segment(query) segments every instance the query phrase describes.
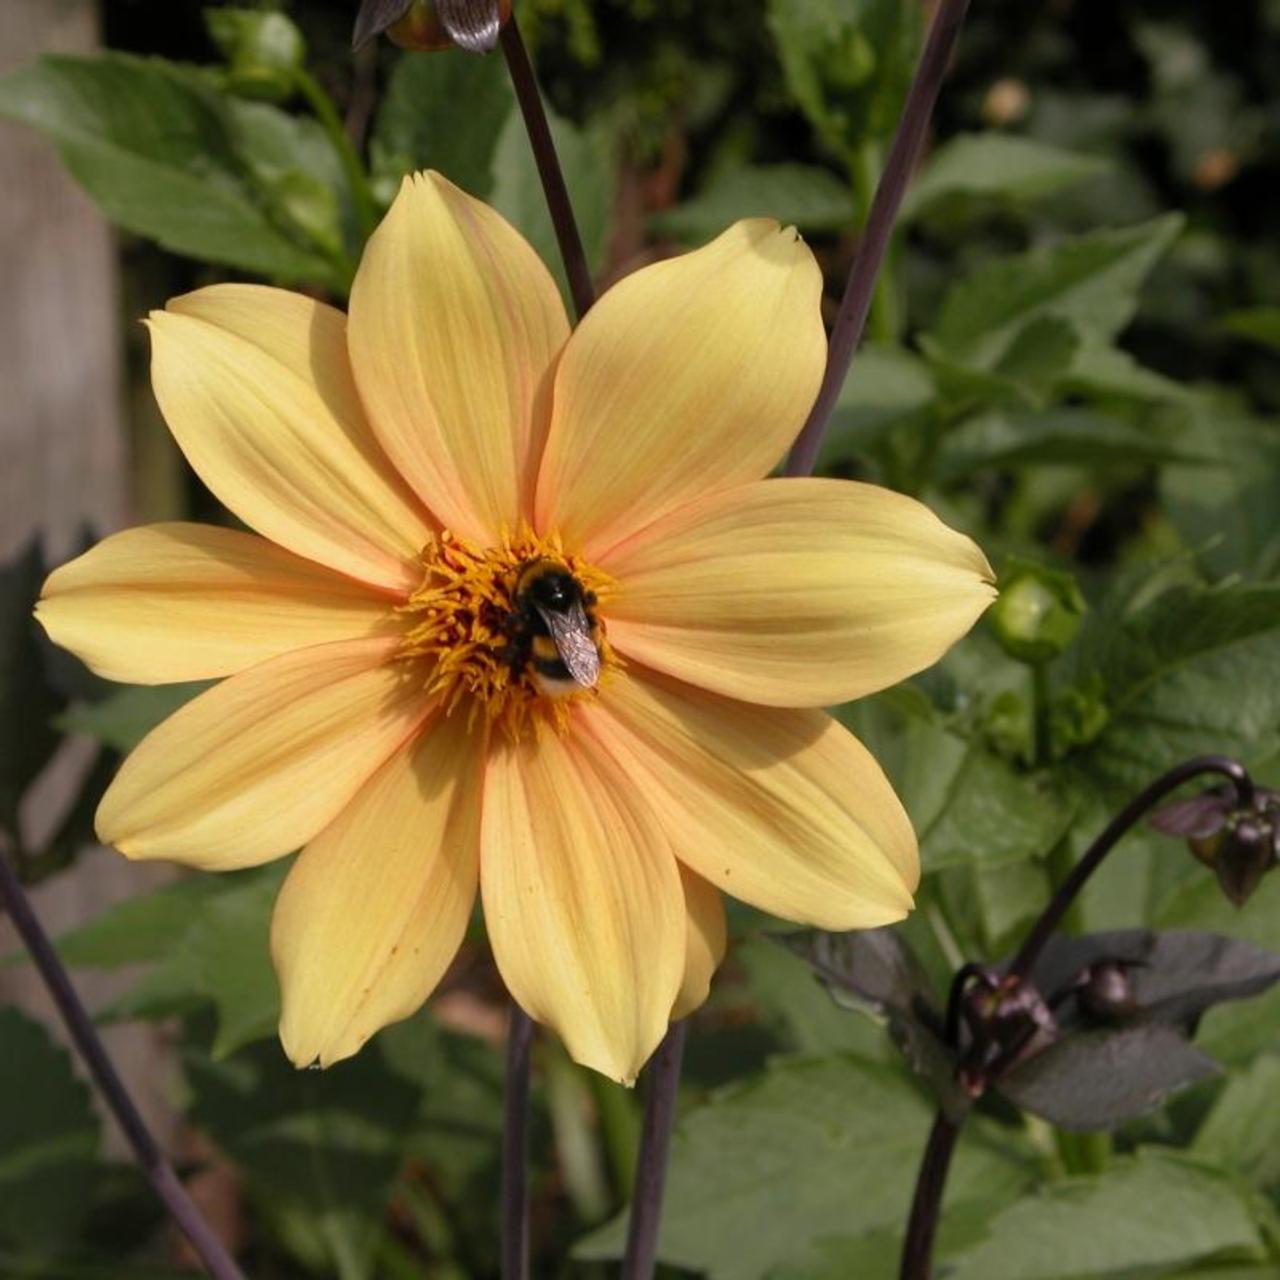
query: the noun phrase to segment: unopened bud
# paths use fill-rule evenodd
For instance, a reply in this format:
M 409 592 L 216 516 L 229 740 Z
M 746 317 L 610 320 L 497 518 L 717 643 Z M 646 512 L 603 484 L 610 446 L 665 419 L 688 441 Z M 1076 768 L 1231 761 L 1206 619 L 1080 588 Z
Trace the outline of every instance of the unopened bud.
M 1108 960 L 1099 962 L 1091 966 L 1082 978 L 1078 997 L 1082 1010 L 1089 1016 L 1101 1022 L 1122 1021 L 1137 1012 L 1137 1003 L 1127 964 L 1121 961 Z
M 456 46 L 475 53 L 489 52 L 496 46 L 499 30 L 511 17 L 511 0 L 364 0 L 357 17 L 352 44 L 357 50 L 382 32 L 394 43 L 409 50 L 436 51 Z
M 991 622 L 997 638 L 1006 652 L 1018 661 L 1034 665 L 1046 662 L 1062 653 L 1074 639 L 1086 608 L 1085 602 L 1072 575 L 1020 561 L 1002 582 L 1000 594 L 990 613 Z
M 232 91 L 247 97 L 278 101 L 288 98 L 294 91 L 297 71 L 302 67 L 305 57 L 305 42 L 299 29 L 288 17 L 279 12 L 232 8 L 213 8 L 205 11 L 205 20 L 211 37 L 228 63 L 228 82 Z
M 1150 825 L 1166 834 L 1184 837 L 1193 856 L 1213 870 L 1225 895 L 1239 907 L 1255 892 L 1267 872 L 1280 861 L 1280 792 L 1257 788 L 1252 806 L 1241 806 L 1233 787 L 1220 785 L 1190 799 L 1175 802 L 1154 813 Z

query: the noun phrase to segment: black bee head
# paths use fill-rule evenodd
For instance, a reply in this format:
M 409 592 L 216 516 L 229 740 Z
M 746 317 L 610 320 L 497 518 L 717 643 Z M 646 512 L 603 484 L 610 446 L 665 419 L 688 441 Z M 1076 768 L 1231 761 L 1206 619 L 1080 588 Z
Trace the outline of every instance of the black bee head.
M 566 567 L 553 560 L 541 560 L 530 565 L 522 572 L 516 595 L 541 609 L 562 612 L 583 600 L 583 588 Z

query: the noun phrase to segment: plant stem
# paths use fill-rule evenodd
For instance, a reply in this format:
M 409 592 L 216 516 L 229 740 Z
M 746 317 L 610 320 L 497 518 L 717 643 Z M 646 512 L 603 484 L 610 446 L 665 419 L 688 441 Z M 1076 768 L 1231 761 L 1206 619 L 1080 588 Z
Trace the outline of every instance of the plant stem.
M 502 1153 L 502 1207 L 501 1272 L 502 1280 L 529 1280 L 529 1216 L 527 1179 L 530 1058 L 533 1030 L 532 1020 L 512 1001 L 508 1033 L 504 1098 L 504 1123 Z
M 897 302 L 893 277 L 893 251 L 891 246 L 887 251 L 874 285 L 867 322 L 868 332 L 873 341 L 888 344 L 894 342 L 898 336 Z M 860 207 L 864 212 L 864 227 L 881 173 L 881 150 L 877 142 L 868 140 L 858 148 L 852 168 L 853 181 Z
M 634 1191 L 631 1207 L 626 1248 L 621 1274 L 622 1280 L 651 1280 L 656 1266 L 657 1240 L 661 1218 L 670 1140 L 675 1118 L 677 1096 L 687 1031 L 687 1019 L 672 1023 L 646 1072 L 648 1088 Z
M 874 195 L 861 242 L 851 268 L 829 346 L 827 365 L 815 404 L 791 451 L 786 470 L 788 475 L 811 475 L 828 421 L 864 329 L 878 273 L 888 248 L 901 200 L 924 143 L 927 127 L 970 0 L 940 0 L 891 147 L 889 156 Z
M 959 1123 L 950 1120 L 940 1110 L 935 1116 L 919 1169 L 901 1259 L 899 1280 L 929 1280 L 933 1250 L 947 1176 L 959 1133 Z
M 368 238 L 378 223 L 377 208 L 364 166 L 330 97 L 310 73 L 301 67 L 295 71 L 295 84 L 317 118 L 337 156 L 346 177 L 362 238 Z
M 1109 1164 L 1112 1151 L 1112 1137 L 1106 1131 L 1081 1133 L 1055 1129 L 1055 1142 L 1065 1170 L 1068 1174 L 1079 1175 L 1097 1174 L 1103 1172 Z
M 1248 807 L 1253 803 L 1253 782 L 1244 766 L 1228 756 L 1207 755 L 1186 761 L 1163 774 L 1130 801 L 1112 820 L 1056 889 L 1053 897 L 1028 934 L 1008 971 L 1010 975 L 1026 977 L 1034 966 L 1044 946 L 1089 878 L 1116 844 L 1141 817 L 1169 793 L 1193 778 L 1208 773 L 1217 773 L 1235 785 L 1241 806 Z
M 147 1128 L 110 1059 L 53 946 L 38 919 L 9 861 L 10 840 L 0 833 L 0 899 L 49 992 L 74 1045 L 107 1106 L 117 1122 L 142 1169 L 176 1225 L 186 1237 L 210 1276 L 218 1280 L 244 1280 L 242 1272 L 201 1214 Z
M 563 261 L 573 302 L 579 320 L 584 316 L 595 300 L 594 286 L 534 71 L 513 13 L 501 30 L 499 39 L 529 138 Z

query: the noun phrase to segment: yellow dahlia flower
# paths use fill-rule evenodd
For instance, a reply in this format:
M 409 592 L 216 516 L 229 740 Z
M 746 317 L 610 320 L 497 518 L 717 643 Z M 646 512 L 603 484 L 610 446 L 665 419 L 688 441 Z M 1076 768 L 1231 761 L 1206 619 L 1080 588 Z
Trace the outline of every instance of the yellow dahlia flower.
M 870 485 L 822 479 L 765 479 L 806 418 L 824 367 L 820 269 L 796 233 L 763 219 L 740 222 L 701 250 L 636 271 L 609 290 L 571 335 L 556 284 L 526 242 L 499 215 L 434 173 L 408 179 L 361 260 L 348 315 L 307 297 L 260 285 L 215 285 L 176 299 L 150 317 L 155 395 L 181 449 L 212 492 L 255 533 L 176 523 L 123 531 L 51 575 L 37 613 L 49 634 L 109 679 L 146 683 L 227 677 L 154 729 L 125 762 L 97 812 L 99 836 L 132 858 L 169 858 L 213 871 L 255 865 L 301 848 L 275 906 L 271 945 L 282 991 L 281 1041 L 296 1064 L 332 1063 L 423 1003 L 456 953 L 479 891 L 497 965 L 516 1001 L 560 1034 L 576 1060 L 630 1082 L 674 1018 L 700 1004 L 725 944 L 721 890 L 784 918 L 834 929 L 883 925 L 908 912 L 919 874 L 914 832 L 882 772 L 857 740 L 819 708 L 885 687 L 934 662 L 992 601 L 991 573 L 979 549 L 913 500 Z M 533 560 L 554 560 L 591 601 L 597 678 L 550 687 L 539 675 L 550 639 L 513 651 L 521 571 Z

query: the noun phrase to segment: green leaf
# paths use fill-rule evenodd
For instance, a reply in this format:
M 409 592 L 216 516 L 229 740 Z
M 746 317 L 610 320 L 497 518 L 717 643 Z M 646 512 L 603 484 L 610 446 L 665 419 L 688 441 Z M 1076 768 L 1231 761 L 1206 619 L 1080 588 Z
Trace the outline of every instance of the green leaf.
M 1096 398 L 1118 399 L 1156 403 L 1186 403 L 1194 400 L 1195 395 L 1191 388 L 1140 365 L 1128 352 L 1095 340 L 1086 342 L 1079 347 L 1058 388 L 1059 392 L 1072 392 Z
M 75 1076 L 68 1051 L 55 1044 L 44 1027 L 12 1007 L 0 1009 L 0 1172 L 0 1243 L 11 1248 L 30 1248 L 45 1256 L 70 1250 L 83 1223 L 96 1173 L 95 1161 L 99 1140 L 99 1124 L 91 1106 L 88 1088 Z
M 957 135 L 934 151 L 911 184 L 904 199 L 901 218 L 912 219 L 942 201 L 959 196 L 1020 201 L 1036 199 L 1108 171 L 1110 165 L 1103 159 L 1066 150 L 1041 141 L 995 132 Z
M 1132 228 L 1096 232 L 986 264 L 950 290 L 943 303 L 932 338 L 937 347 L 959 362 L 982 369 L 995 369 L 1028 324 L 1048 314 L 1073 321 L 1086 337 L 1096 342 L 1109 342 L 1129 323 L 1136 309 L 1138 290 L 1151 268 L 1178 235 L 1184 222 L 1179 214 L 1169 214 Z
M 829 1236 L 901 1226 L 930 1119 L 927 1105 L 899 1071 L 845 1058 L 776 1061 L 763 1074 L 727 1088 L 681 1119 L 673 1143 L 658 1256 L 670 1264 L 708 1273 L 709 1280 L 755 1280 Z M 980 1121 L 966 1127 L 948 1186 L 948 1213 L 976 1197 L 989 1201 L 1015 1191 L 1028 1179 L 1021 1152 Z M 586 1260 L 620 1256 L 625 1225 L 620 1220 L 586 1238 L 575 1253 Z
M 1231 1077 L 1195 1136 L 1191 1152 L 1208 1162 L 1239 1171 L 1265 1190 L 1280 1185 L 1280 1109 L 1273 1104 L 1280 1093 L 1280 1058 L 1267 1054 Z
M 595 272 L 603 261 L 615 194 L 614 153 L 611 136 L 604 126 L 596 125 L 581 130 L 551 113 L 549 122 L 567 187 L 572 194 L 575 215 L 589 267 Z M 525 235 L 567 294 L 567 287 L 557 239 L 522 118 L 512 113 L 501 130 L 494 153 L 491 203 Z
M 402 1158 L 405 1133 L 419 1103 L 419 1089 L 389 1069 L 376 1046 L 368 1046 L 354 1058 L 323 1071 L 296 1071 L 275 1042 L 219 1063 L 191 1053 L 184 1064 L 192 1094 L 191 1119 L 210 1134 L 241 1170 L 260 1209 L 305 1263 L 319 1270 L 333 1269 L 344 1280 L 363 1280 L 374 1275 L 374 1254 L 394 1180 Z
M 1152 1148 L 1117 1163 L 1101 1177 L 1057 1182 L 1005 1209 L 990 1221 L 986 1240 L 950 1259 L 949 1280 L 1123 1280 L 1161 1268 L 1229 1257 L 1234 1261 L 1264 1256 L 1260 1234 L 1241 1188 L 1221 1171 Z
M 395 62 L 374 127 L 372 147 L 375 173 L 390 200 L 401 177 L 417 169 L 434 168 L 477 198 L 489 198 L 493 189 L 493 162 L 504 125 L 515 110 L 515 101 L 506 69 L 501 57 L 479 57 L 457 49 L 437 52 L 404 54 Z
M 1223 328 L 1230 332 L 1273 349 L 1280 349 L 1280 307 L 1259 307 L 1232 312 L 1222 320 Z
M 58 724 L 65 731 L 85 734 L 118 751 L 129 751 L 163 720 L 210 686 L 212 682 L 189 682 L 164 685 L 118 687 L 106 697 L 92 704 L 75 704 L 59 717 Z
M 696 246 L 712 238 L 738 219 L 762 215 L 809 232 L 838 231 L 853 224 L 855 211 L 851 189 L 826 169 L 802 164 L 779 164 L 766 166 L 738 165 L 717 170 L 707 184 L 691 199 L 654 215 L 649 222 L 654 231 Z
M 986 467 L 1070 464 L 1101 470 L 1112 466 L 1193 460 L 1192 446 L 1180 438 L 1177 442 L 1091 410 L 1063 408 L 1035 414 L 989 412 L 971 417 L 947 433 L 941 441 L 935 466 L 935 477 L 943 483 L 955 483 Z M 1204 476 L 1206 458 L 1198 457 L 1196 475 Z
M 211 1005 L 216 1013 L 216 1031 L 211 1050 L 215 1058 L 224 1057 L 245 1044 L 274 1035 L 279 1018 L 279 992 L 269 953 L 270 916 L 287 867 L 283 861 L 236 875 L 231 885 L 204 894 L 198 911 L 186 915 L 186 927 L 177 941 L 166 949 L 146 975 L 104 1009 L 100 1016 L 108 1020 L 162 1018 Z M 177 915 L 172 898 L 165 905 Z
M 1186 448 L 1212 461 L 1212 465 L 1172 465 L 1162 470 L 1161 495 L 1165 508 L 1186 545 L 1196 553 L 1199 562 L 1214 579 L 1241 573 L 1262 578 L 1273 576 L 1280 570 L 1280 507 L 1275 498 L 1280 489 L 1280 431 L 1275 423 L 1247 417 L 1226 404 L 1208 403 L 1189 411 L 1183 441 Z
M 1102 785 L 1104 795 L 1127 794 L 1177 762 L 1202 752 L 1217 751 L 1264 759 L 1280 749 L 1280 687 L 1273 675 L 1280 658 L 1280 585 L 1231 583 L 1218 587 L 1178 586 L 1116 618 L 1104 610 L 1090 616 L 1072 656 L 1078 670 L 1098 673 L 1103 682 L 1110 714 L 1108 724 L 1078 763 L 1091 789 Z
M 0 78 L 0 115 L 35 127 L 52 138 L 69 170 L 113 222 L 174 252 L 286 282 L 341 287 L 346 282 L 331 260 L 312 248 L 273 209 L 273 196 L 242 151 L 243 134 L 225 98 L 194 72 L 159 61 L 108 52 L 94 57 L 47 56 Z

